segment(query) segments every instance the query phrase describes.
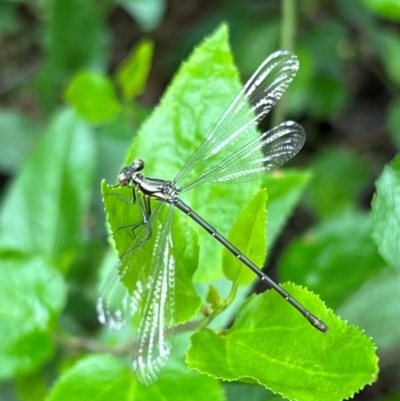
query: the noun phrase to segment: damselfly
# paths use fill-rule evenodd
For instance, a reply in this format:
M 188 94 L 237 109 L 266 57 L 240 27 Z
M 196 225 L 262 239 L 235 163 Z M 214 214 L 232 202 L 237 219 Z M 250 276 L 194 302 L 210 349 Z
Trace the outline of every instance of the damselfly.
M 119 328 L 132 316 L 138 313 L 140 318 L 133 354 L 133 368 L 142 383 L 149 385 L 157 379 L 168 358 L 172 346 L 175 300 L 175 261 L 172 250 L 171 228 L 174 209 L 179 209 L 192 219 L 224 246 L 238 259 L 293 306 L 318 330 L 326 332 L 328 327 L 299 303 L 255 265 L 223 236 L 179 198 L 179 194 L 207 183 L 239 183 L 261 177 L 283 164 L 299 152 L 305 141 L 305 133 L 301 126 L 294 122 L 285 122 L 261 134 L 257 133 L 257 126 L 281 97 L 299 69 L 297 56 L 287 51 L 278 51 L 268 57 L 259 67 L 217 122 L 209 135 L 188 161 L 173 181 L 144 177 L 141 172 L 146 164 L 138 158 L 130 165 L 122 169 L 118 177 L 119 186 L 130 186 L 133 196 L 132 202 L 139 206 L 143 220 L 130 228 L 134 233 L 134 239 L 122 255 L 119 265 L 111 274 L 98 301 L 99 320 L 112 328 Z M 134 271 L 140 279 L 136 280 L 134 290 L 128 291 L 122 280 Z M 203 161 L 205 168 L 200 175 L 188 178 L 189 173 Z M 141 251 L 151 255 L 146 266 L 137 265 Z M 153 211 L 151 207 L 151 198 L 159 201 Z M 159 218 L 167 206 L 166 218 Z

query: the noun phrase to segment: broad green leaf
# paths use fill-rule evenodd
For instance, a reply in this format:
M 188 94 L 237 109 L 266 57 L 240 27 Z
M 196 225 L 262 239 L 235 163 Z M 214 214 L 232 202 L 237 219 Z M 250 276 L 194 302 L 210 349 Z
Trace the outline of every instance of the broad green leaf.
M 400 239 L 400 158 L 398 155 L 390 164 L 386 166 L 376 184 L 377 190 L 372 202 L 372 211 L 373 231 L 372 235 L 378 247 L 380 253 L 391 267 L 395 268 L 400 273 L 400 251 L 399 247 Z
M 34 371 L 50 358 L 54 351 L 54 342 L 50 329 L 64 305 L 66 297 L 66 287 L 59 273 L 41 257 L 28 257 L 17 253 L 1 250 L 0 255 L 1 274 L 0 287 L 0 303 L 1 307 L 0 322 L 0 375 L 2 379 L 10 378 L 18 374 L 24 374 Z
M 279 171 L 266 176 L 262 181 L 262 185 L 267 188 L 269 197 L 267 206 L 268 216 L 267 237 L 268 249 L 271 249 L 286 222 L 290 217 L 294 209 L 297 205 L 305 189 L 310 182 L 311 176 L 310 172 L 292 171 Z
M 378 49 L 380 53 L 384 67 L 390 79 L 400 86 L 400 72 L 398 68 L 398 65 L 400 61 L 400 36 L 394 32 L 389 31 L 380 31 L 377 36 L 378 44 L 377 42 Z
M 70 401 L 78 401 L 93 400 L 94 394 L 96 401 L 106 400 L 110 401 L 117 400 L 132 400 L 137 391 L 138 384 L 134 378 L 132 371 L 128 367 L 113 356 L 109 355 L 91 355 L 80 360 L 75 365 L 60 376 L 47 397 L 45 401 L 63 401 L 68 399 Z
M 366 281 L 384 267 L 385 263 L 380 256 L 374 243 L 371 238 L 372 222 L 368 215 L 359 213 L 341 215 L 326 221 L 311 229 L 298 239 L 294 240 L 287 249 L 281 259 L 278 267 L 282 281 L 290 280 L 307 287 L 319 294 L 330 307 L 336 308 Z
M 367 282 L 357 291 L 350 296 L 338 311 L 338 315 L 365 330 L 366 334 L 372 337 L 380 350 L 398 346 L 400 335 L 400 326 L 398 323 L 400 315 L 400 275 L 392 270 L 387 269 L 373 277 Z
M 71 0 L 67 1 L 61 0 L 56 0 L 52 2 L 51 13 L 49 20 L 48 36 L 49 42 L 48 55 L 51 63 L 60 71 L 75 71 L 80 68 L 94 66 L 104 56 L 106 43 L 104 17 L 101 13 L 101 9 L 95 0 Z
M 373 13 L 380 17 L 395 21 L 400 21 L 400 0 L 362 0 L 362 3 Z
M 138 383 L 129 367 L 111 355 L 92 355 L 82 359 L 60 377 L 52 389 L 45 401 L 92 401 L 94 396 L 96 401 L 143 401 L 147 400 L 158 401 L 207 401 L 211 400 L 224 401 L 223 391 L 215 380 L 184 369 L 179 366 L 166 369 L 159 381 L 150 387 L 146 387 Z
M 183 216 L 175 215 L 172 230 L 173 247 L 175 259 L 176 277 L 175 299 L 176 311 L 175 323 L 180 323 L 191 319 L 196 313 L 200 305 L 200 299 L 196 293 L 192 282 L 194 274 L 198 265 L 199 250 L 197 236 L 194 230 L 188 225 Z M 110 226 L 110 231 L 114 234 L 112 239 L 120 257 L 131 247 L 137 235 L 132 230 L 132 226 L 143 220 L 138 203 L 132 204 L 132 189 L 127 187 L 111 187 L 103 181 L 102 186 L 103 199 L 107 216 L 107 220 Z M 150 275 L 152 266 L 148 264 L 153 258 L 152 252 L 147 252 L 159 239 L 160 232 L 157 226 L 153 226 L 151 238 L 146 242 L 150 243 L 150 248 L 141 247 L 130 255 L 130 271 L 124 274 L 124 283 L 130 292 L 134 290 L 137 282 L 143 273 L 143 266 L 148 266 L 150 270 L 145 274 Z
M 0 150 L 0 170 L 7 173 L 15 173 L 21 168 L 27 156 L 31 151 L 36 140 L 38 131 L 36 125 L 27 116 L 20 112 L 14 110 L 0 109 L 0 141 L 1 145 Z
M 56 262 L 59 267 L 66 267 L 74 257 L 80 244 L 83 240 L 82 222 L 89 205 L 95 159 L 94 143 L 89 128 L 70 111 L 62 111 L 56 115 L 46 130 L 32 153 L 21 170 L 19 175 L 10 187 L 1 210 L 0 231 L 0 242 L 4 246 L 30 253 L 39 253 L 48 257 Z
M 266 228 L 266 216 L 267 194 L 266 190 L 260 190 L 241 212 L 238 218 L 234 224 L 228 236 L 228 240 L 236 247 L 258 267 L 262 269 L 266 254 L 266 238 L 265 234 Z M 241 286 L 246 286 L 254 280 L 256 275 L 237 258 L 232 255 L 225 247 L 222 259 L 224 275 L 230 280 Z
M 140 27 L 144 32 L 149 32 L 157 28 L 161 21 L 164 15 L 167 5 L 166 0 L 118 0 L 119 4 L 126 9 L 129 14 L 134 18 Z
M 116 96 L 115 89 L 110 79 L 106 76 L 98 73 L 90 72 L 80 72 L 74 76 L 65 91 L 65 98 L 76 110 L 78 114 L 87 120 L 93 123 L 102 123 L 110 121 L 116 116 L 120 109 L 120 105 Z
M 314 328 L 292 307 L 275 292 L 271 290 L 259 295 L 252 295 L 242 306 L 232 327 L 219 334 L 207 329 L 201 329 L 192 336 L 191 343 L 187 356 L 189 367 L 211 376 L 225 380 L 240 380 L 248 382 L 256 382 L 291 400 L 306 401 L 338 401 L 352 396 L 362 387 L 373 382 L 377 376 L 378 367 L 374 344 L 360 330 L 341 321 L 314 295 L 289 283 L 283 287 L 329 326 L 329 333 L 322 333 Z
M 126 98 L 131 99 L 141 94 L 143 91 L 147 82 L 148 75 L 150 71 L 152 58 L 153 55 L 154 43 L 148 39 L 143 39 L 136 44 L 126 59 L 118 66 L 117 75 L 118 82 Z
M 352 211 L 356 209 L 356 200 L 369 181 L 369 174 L 367 166 L 360 157 L 346 149 L 336 148 L 326 148 L 313 160 L 312 169 L 314 176 L 309 187 L 307 200 L 309 206 L 314 214 L 320 219 L 326 219 L 342 213 L 346 211 Z
M 160 103 L 151 116 L 143 125 L 139 131 L 137 139 L 129 151 L 125 163 L 131 163 L 133 159 L 140 158 L 147 163 L 143 173 L 144 175 L 166 179 L 173 179 L 188 159 L 209 133 L 215 123 L 240 89 L 237 71 L 233 64 L 228 42 L 227 28 L 223 25 L 200 45 L 178 71 Z M 238 185 L 207 185 L 184 194 L 183 199 L 197 212 L 225 236 L 240 212 L 258 189 L 257 181 Z M 222 277 L 221 257 L 222 246 L 202 230 L 200 230 L 200 267 L 195 277 L 198 282 Z M 199 169 L 195 168 L 194 174 L 200 174 Z M 197 224 L 190 222 L 198 230 Z

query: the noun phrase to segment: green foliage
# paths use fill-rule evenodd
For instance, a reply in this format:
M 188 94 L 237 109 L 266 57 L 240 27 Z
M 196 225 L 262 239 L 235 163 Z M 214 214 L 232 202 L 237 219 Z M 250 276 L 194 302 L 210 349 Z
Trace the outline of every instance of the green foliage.
M 143 92 L 147 79 L 150 70 L 152 54 L 153 54 L 153 42 L 145 39 L 138 43 L 128 56 L 120 65 L 117 71 L 117 76 L 119 84 L 121 87 L 126 98 L 130 99 L 139 95 Z
M 56 262 L 59 268 L 66 268 L 76 256 L 77 247 L 82 242 L 80 229 L 82 216 L 89 206 L 94 166 L 94 147 L 92 135 L 90 128 L 76 117 L 72 111 L 62 111 L 56 115 L 22 169 L 18 177 L 9 189 L 2 208 L 2 218 L 0 224 L 0 243 L 3 247 L 7 247 L 25 252 L 38 253 Z
M 104 33 L 102 27 L 103 23 L 100 12 L 95 0 L 89 0 L 82 2 L 79 0 L 73 0 L 66 2 L 62 0 L 55 0 L 52 5 L 49 27 L 49 41 L 48 56 L 51 63 L 62 70 L 71 71 L 97 63 L 101 60 L 101 55 L 104 39 Z
M 397 0 L 362 0 L 363 4 L 374 13 L 379 16 L 385 18 L 395 21 L 400 21 L 400 2 Z
M 64 281 L 59 272 L 42 257 L 27 257 L 19 253 L 3 250 L 0 255 L 1 263 L 2 280 L 0 280 L 0 302 L 2 310 L 0 317 L 0 324 L 2 328 L 0 338 L 0 378 L 5 379 L 32 371 L 39 368 L 51 357 L 55 350 L 54 343 L 52 339 L 52 332 L 55 319 L 64 307 L 66 295 L 66 289 Z
M 4 2 L 0 3 L 0 38 L 5 35 L 9 33 L 14 33 L 17 29 L 18 24 L 16 20 L 16 15 L 17 9 L 16 4 Z
M 265 235 L 266 213 L 267 194 L 265 190 L 261 190 L 248 204 L 240 213 L 227 238 L 236 247 L 254 263 L 258 266 L 262 266 L 266 252 L 266 239 Z M 245 286 L 251 283 L 256 277 L 254 273 L 228 251 L 224 248 L 223 253 L 223 270 L 225 277 L 234 282 L 235 285 Z
M 128 165 L 135 158 L 141 158 L 146 160 L 145 175 L 152 177 L 161 177 L 173 179 L 189 157 L 205 138 L 219 117 L 239 90 L 240 85 L 236 68 L 233 63 L 231 54 L 227 42 L 227 28 L 222 26 L 198 48 L 180 68 L 163 97 L 159 105 L 140 129 L 136 140 L 128 152 L 128 156 L 125 160 Z M 220 232 L 227 233 L 239 213 L 258 188 L 256 181 L 239 185 L 208 185 L 198 191 L 194 190 L 184 195 L 184 200 L 205 219 L 217 227 Z M 195 277 L 196 281 L 211 280 L 223 276 L 220 256 L 223 248 L 207 234 L 200 232 L 199 236 L 200 252 L 200 265 Z M 163 135 L 156 135 L 160 130 L 162 126 Z M 197 224 L 190 222 L 197 229 Z M 217 84 L 218 91 L 214 90 Z M 180 146 L 174 146 L 178 142 Z
M 287 21 L 270 2 L 215 2 L 211 8 L 194 1 L 178 8 L 164 0 L 70 1 L 23 0 L 16 2 L 0 2 L 0 91 L 2 106 L 0 113 L 0 356 L 0 399 L 16 401 L 105 399 L 255 401 L 290 399 L 343 400 L 377 378 L 375 348 L 368 336 L 377 344 L 384 379 L 387 371 L 398 379 L 399 308 L 399 156 L 386 166 L 376 185 L 371 217 L 367 212 L 374 179 L 399 145 L 399 36 L 392 22 L 399 20 L 399 3 L 394 0 L 329 1 L 292 2 L 298 26 L 294 51 L 300 58 L 300 71 L 284 98 L 284 110 L 307 130 L 307 146 L 293 162 L 302 164 L 308 171 L 278 171 L 261 181 L 240 185 L 210 185 L 182 194 L 183 199 L 220 232 L 236 243 L 241 251 L 262 267 L 268 241 L 268 274 L 306 286 L 357 329 L 338 320 L 313 293 L 292 284 L 283 285 L 331 328 L 327 335 L 317 331 L 273 291 L 249 296 L 253 274 L 224 252 L 223 247 L 176 210 L 172 230 L 177 276 L 175 321 L 180 322 L 170 360 L 156 385 L 146 388 L 137 383 L 129 365 L 132 349 L 132 326 L 121 332 L 112 332 L 98 325 L 95 309 L 102 274 L 118 264 L 117 256 L 134 242 L 131 229 L 120 230 L 112 247 L 106 247 L 107 231 L 99 184 L 104 177 L 111 184 L 122 165 L 138 157 L 146 161 L 145 175 L 172 179 L 205 137 L 249 75 L 267 55 L 281 46 L 279 36 Z M 132 200 L 132 190 L 101 184 L 110 232 L 141 220 L 138 207 L 122 199 Z M 136 98 L 146 90 L 143 103 L 152 103 L 184 57 L 223 20 L 230 24 L 234 54 L 244 78 L 239 81 L 224 25 L 203 41 L 181 66 L 153 113 Z M 138 253 L 134 262 L 138 267 L 149 266 L 149 254 Z M 142 36 L 151 31 L 156 56 L 153 60 L 153 44 Z M 394 391 L 381 400 L 398 400 L 398 394 Z M 388 127 L 394 144 L 382 133 L 383 126 Z M 152 83 L 147 86 L 150 68 Z
M 389 31 L 383 31 L 378 37 L 379 44 L 381 47 L 381 51 L 382 61 L 389 77 L 398 85 L 400 85 L 400 73 L 397 67 L 400 60 L 399 52 L 400 48 L 400 36 L 393 32 Z
M 81 72 L 75 76 L 68 86 L 65 93 L 65 98 L 76 110 L 79 115 L 91 122 L 96 123 L 102 123 L 110 121 L 115 117 L 119 110 L 120 106 L 115 94 L 113 85 L 109 78 L 100 74 L 85 72 Z
M 283 281 L 291 280 L 304 285 L 320 294 L 330 307 L 337 307 L 367 279 L 371 277 L 384 267 L 384 262 L 378 253 L 375 245 L 371 238 L 372 222 L 368 215 L 360 213 L 356 214 L 344 214 L 328 220 L 311 229 L 299 238 L 292 242 L 285 252 L 280 262 L 279 268 Z
M 312 166 L 314 175 L 308 192 L 308 196 L 307 200 L 311 211 L 320 219 L 325 219 L 342 213 L 348 211 L 354 211 L 357 207 L 355 201 L 365 187 L 369 179 L 369 176 L 366 163 L 360 157 L 348 150 L 339 148 L 331 148 L 327 147 L 320 152 L 314 159 Z M 342 180 L 345 175 L 346 180 Z
M 311 177 L 310 172 L 300 171 L 286 171 L 284 172 L 276 172 L 263 178 L 262 185 L 268 189 L 269 199 L 267 207 L 268 213 L 268 233 L 267 238 L 268 244 L 268 248 L 271 249 L 288 218 L 290 217 L 298 203 L 304 191 L 309 184 Z
M 396 98 L 390 102 L 388 106 L 387 113 L 387 124 L 391 135 L 393 140 L 398 150 L 400 147 L 400 98 Z
M 330 326 L 329 334 L 324 335 L 311 326 L 301 315 L 272 291 L 258 296 L 253 296 L 243 304 L 232 328 L 220 335 L 209 329 L 200 329 L 192 337 L 192 346 L 186 355 L 189 366 L 216 377 L 231 380 L 249 378 L 291 399 L 310 399 L 316 388 L 326 388 L 325 397 L 332 400 L 350 396 L 363 386 L 376 378 L 377 368 L 374 344 L 356 328 L 348 328 L 311 293 L 288 284 L 287 290 Z M 157 122 L 174 136 L 183 131 L 175 132 L 176 127 L 190 127 L 188 111 L 193 115 L 193 109 L 184 102 L 176 103 L 176 96 L 198 99 L 199 95 L 193 90 L 189 95 L 182 84 L 198 80 L 201 84 L 197 83 L 199 94 L 204 93 L 213 75 L 217 81 L 225 66 L 217 68 L 219 63 L 230 61 L 227 56 L 221 57 L 221 51 L 228 53 L 226 31 L 223 27 L 199 46 L 178 74 L 157 109 L 140 131 L 128 161 L 142 154 L 149 154 L 145 175 L 156 176 L 161 175 L 166 165 L 175 167 L 176 161 L 170 157 L 176 149 L 166 151 L 168 138 L 154 135 L 153 125 Z M 140 209 L 134 210 L 132 190 L 128 187 L 112 188 L 103 181 L 102 190 L 108 220 L 119 255 L 124 257 L 120 267 L 124 283 L 128 290 L 133 291 L 140 277 L 150 276 L 154 249 L 161 233 L 157 219 L 152 226 L 152 237 L 136 250 L 125 254 L 136 240 L 141 239 L 141 228 L 131 229 L 142 220 Z M 266 245 L 265 228 L 266 191 L 261 189 L 239 213 L 228 236 L 233 243 L 260 266 L 264 258 Z M 181 219 L 174 221 L 173 241 L 175 258 L 182 263 L 177 265 L 177 293 L 174 304 L 190 303 L 190 295 L 197 300 L 189 273 L 185 281 L 178 278 L 198 263 L 190 245 L 195 240 L 190 230 L 179 235 Z M 197 324 L 201 326 L 229 307 L 238 286 L 248 285 L 254 278 L 254 274 L 243 266 L 224 250 L 222 261 L 224 275 L 233 282 L 232 292 L 225 300 L 213 286 L 209 287 L 206 299 L 213 306 Z M 285 215 L 275 222 L 275 227 L 279 227 L 292 209 L 309 178 L 309 174 L 291 173 L 281 179 L 273 178 L 271 182 L 275 181 L 272 191 L 277 195 L 275 209 Z M 215 60 L 212 64 L 213 71 L 207 71 L 207 81 L 203 76 L 203 63 L 209 64 L 208 59 Z M 175 101 L 180 114 L 174 114 L 166 105 Z M 347 367 L 339 363 L 349 353 L 351 362 Z M 199 305 L 193 301 L 193 307 L 185 318 L 192 317 Z M 166 218 L 165 207 L 160 213 L 160 222 Z M 182 284 L 190 290 L 185 294 L 179 290 Z M 315 365 L 318 359 L 318 369 L 314 373 L 310 366 Z M 214 269 L 218 262 L 214 259 L 212 264 L 206 267 Z M 175 318 L 177 322 L 185 321 L 179 313 Z M 349 383 L 346 387 L 341 386 L 345 377 Z M 220 204 L 221 211 L 227 207 L 227 202 Z M 287 193 L 289 200 L 279 202 Z M 150 146 L 154 146 L 158 152 L 150 152 Z M 302 388 L 304 381 L 310 384 L 308 388 Z M 190 71 L 193 75 L 189 81 L 186 76 Z M 203 194 L 196 192 L 196 201 Z M 293 379 L 287 383 L 287 373 Z M 229 186 L 231 197 L 234 186 Z M 201 109 L 201 103 L 192 103 Z M 289 360 L 293 370 L 287 368 Z M 151 207 L 154 211 L 157 204 L 153 203 Z M 277 381 L 279 377 L 286 378 L 281 382 Z M 200 119 L 196 126 L 204 124 Z M 208 209 L 203 207 L 205 215 Z M 335 349 L 334 353 L 326 351 Z M 160 143 L 155 145 L 156 138 Z M 136 205 L 141 201 L 137 198 Z
M 210 375 L 227 380 L 240 380 L 259 383 L 289 399 L 306 400 L 335 400 L 351 397 L 361 387 L 375 380 L 378 368 L 374 345 L 370 339 L 366 338 L 360 330 L 341 321 L 330 312 L 315 295 L 293 285 L 286 285 L 283 287 L 325 321 L 330 328 L 329 333 L 323 334 L 312 328 L 304 318 L 284 301 L 279 295 L 271 290 L 259 295 L 253 295 L 242 305 L 231 328 L 219 334 L 207 329 L 200 330 L 192 336 L 190 348 L 187 355 L 187 361 L 190 367 Z
M 400 288 L 400 276 L 389 269 L 386 269 L 365 283 L 362 287 L 353 293 L 340 308 L 338 313 L 342 318 L 347 319 L 353 324 L 363 327 L 367 335 L 372 336 L 378 347 L 382 350 L 397 346 L 400 333 L 400 327 L 392 324 L 395 320 L 396 322 L 400 312 L 400 300 L 398 295 Z M 364 313 L 367 311 L 373 311 L 373 313 Z
M 372 205 L 373 237 L 379 249 L 380 254 L 385 258 L 386 262 L 400 273 L 399 243 L 400 241 L 400 157 L 396 157 L 385 169 L 376 184 L 377 192 L 373 200 Z
M 156 401 L 169 400 L 206 401 L 210 399 L 220 401 L 224 400 L 223 394 L 216 381 L 210 378 L 183 369 L 179 365 L 166 370 L 164 377 L 151 387 L 145 387 L 137 382 L 129 367 L 116 358 L 110 355 L 93 355 L 84 358 L 77 362 L 54 386 L 46 401 L 59 401 L 67 399 L 71 401 L 84 401 L 93 399 L 93 394 L 96 394 L 96 400 L 100 401 L 113 399 L 122 401 L 139 400 L 152 400 Z
M 37 129 L 35 125 L 27 116 L 20 112 L 6 109 L 2 109 L 0 112 L 0 140 L 1 144 L 0 153 L 0 167 L 3 172 L 14 173 L 19 170 L 24 160 L 31 150 L 37 138 Z
M 159 24 L 165 12 L 167 4 L 166 0 L 118 0 L 119 4 L 127 10 L 132 16 L 140 26 L 144 32 L 148 32 L 154 30 Z

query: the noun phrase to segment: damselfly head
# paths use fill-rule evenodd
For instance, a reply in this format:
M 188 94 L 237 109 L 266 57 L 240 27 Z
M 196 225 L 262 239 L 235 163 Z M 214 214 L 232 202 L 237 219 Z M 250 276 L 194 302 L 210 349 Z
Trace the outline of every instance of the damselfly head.
M 120 186 L 127 186 L 132 179 L 135 174 L 139 171 L 143 170 L 144 166 L 145 165 L 143 160 L 139 159 L 135 159 L 130 166 L 124 167 L 121 171 L 117 178 L 118 182 Z

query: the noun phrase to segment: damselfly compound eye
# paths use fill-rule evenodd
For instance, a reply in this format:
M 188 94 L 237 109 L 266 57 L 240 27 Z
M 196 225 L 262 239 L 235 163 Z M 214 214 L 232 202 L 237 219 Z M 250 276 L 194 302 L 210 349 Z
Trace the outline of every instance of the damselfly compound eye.
M 120 186 L 127 186 L 129 183 L 130 179 L 125 172 L 123 172 L 118 175 L 117 179 Z

